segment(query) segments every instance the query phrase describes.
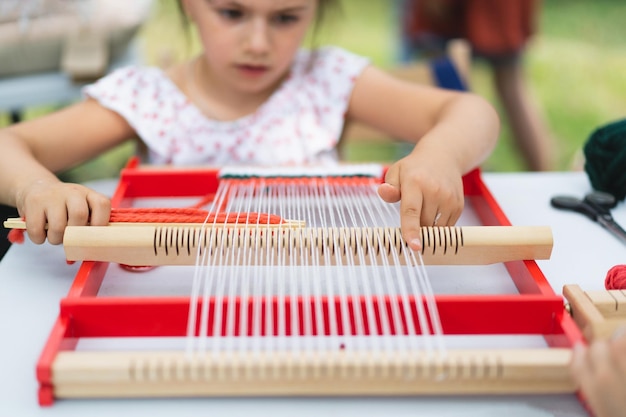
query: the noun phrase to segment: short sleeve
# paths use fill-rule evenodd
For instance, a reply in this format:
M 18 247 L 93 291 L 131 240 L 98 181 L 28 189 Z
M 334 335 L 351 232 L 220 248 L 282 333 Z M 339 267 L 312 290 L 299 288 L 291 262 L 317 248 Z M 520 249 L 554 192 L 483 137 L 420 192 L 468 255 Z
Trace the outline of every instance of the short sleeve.
M 177 110 L 189 103 L 181 93 L 176 93 L 174 85 L 156 68 L 147 68 L 131 66 L 119 69 L 83 89 L 83 94 L 96 100 L 103 106 L 118 113 L 128 122 L 143 141 L 148 143 L 151 152 L 161 156 L 157 159 L 165 161 L 171 153 L 170 141 L 158 139 L 168 137 L 168 123 L 177 119 Z
M 93 84 L 86 86 L 83 90 L 83 94 L 98 101 L 103 106 L 115 111 L 130 121 L 135 119 L 140 108 L 137 104 L 139 91 L 144 91 L 147 83 L 143 76 L 141 71 L 134 67 L 127 67 L 116 70 L 110 74 L 102 78 Z

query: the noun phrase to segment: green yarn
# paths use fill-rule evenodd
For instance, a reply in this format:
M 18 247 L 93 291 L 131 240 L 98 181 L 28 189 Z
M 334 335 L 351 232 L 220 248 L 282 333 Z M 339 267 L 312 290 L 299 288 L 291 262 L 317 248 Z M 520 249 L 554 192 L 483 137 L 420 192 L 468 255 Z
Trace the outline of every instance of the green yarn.
M 584 168 L 594 189 L 612 194 L 618 201 L 622 201 L 626 196 L 626 118 L 599 128 L 590 136 L 583 149 L 586 159 Z

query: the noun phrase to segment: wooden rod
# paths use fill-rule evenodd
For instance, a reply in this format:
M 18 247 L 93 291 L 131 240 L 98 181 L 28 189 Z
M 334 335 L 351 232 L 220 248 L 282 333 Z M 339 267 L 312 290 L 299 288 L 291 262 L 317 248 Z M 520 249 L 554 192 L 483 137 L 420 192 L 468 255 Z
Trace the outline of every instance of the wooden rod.
M 3 224 L 4 228 L 9 229 L 26 229 L 26 225 L 25 221 L 20 218 L 9 218 L 3 222 Z
M 84 260 L 114 262 L 130 265 L 194 265 L 199 254 L 206 259 L 213 259 L 217 255 L 221 265 L 232 264 L 234 256 L 227 256 L 233 250 L 257 251 L 261 256 L 249 256 L 259 265 L 266 265 L 270 263 L 292 265 L 316 258 L 322 264 L 346 264 L 348 257 L 353 264 L 371 264 L 373 256 L 379 264 L 383 257 L 390 257 L 392 250 L 400 253 L 407 249 L 399 228 L 286 228 L 270 229 L 252 224 L 246 228 L 233 228 L 226 226 L 207 229 L 197 225 L 173 226 L 146 225 L 142 227 L 131 226 L 125 227 L 70 226 L 65 229 L 64 246 L 67 259 L 71 261 L 80 261 Z M 478 265 L 520 260 L 549 259 L 552 248 L 552 236 L 550 227 L 532 226 L 466 226 L 462 227 L 422 227 L 423 257 L 424 263 L 434 265 Z M 365 251 L 365 257 L 357 256 L 360 250 Z M 399 263 L 404 264 L 404 256 L 399 256 Z M 264 256 L 270 252 L 275 256 Z
M 142 222 L 110 222 L 107 226 L 124 227 L 139 226 L 143 227 L 150 226 L 178 226 L 182 227 L 189 226 L 194 226 L 201 227 L 201 224 L 193 223 L 180 223 L 174 222 L 162 223 L 154 222 L 150 223 Z M 299 220 L 283 220 L 283 223 L 279 224 L 262 224 L 261 227 L 274 228 L 298 228 L 306 226 L 306 222 Z M 5 229 L 17 229 L 26 230 L 26 222 L 20 218 L 9 218 L 2 223 Z M 234 223 L 228 223 L 228 226 L 233 228 L 238 227 L 248 227 L 256 226 L 256 224 Z M 223 227 L 224 223 L 216 224 L 209 223 L 204 227 Z
M 52 378 L 55 395 L 59 398 L 113 397 L 198 396 L 383 395 L 527 394 L 570 393 L 576 391 L 568 371 L 572 350 L 557 348 L 539 349 L 467 350 L 450 350 L 443 353 L 415 352 L 391 352 L 387 353 L 334 351 L 322 352 L 230 352 L 187 355 L 183 352 L 60 352 L 53 363 Z

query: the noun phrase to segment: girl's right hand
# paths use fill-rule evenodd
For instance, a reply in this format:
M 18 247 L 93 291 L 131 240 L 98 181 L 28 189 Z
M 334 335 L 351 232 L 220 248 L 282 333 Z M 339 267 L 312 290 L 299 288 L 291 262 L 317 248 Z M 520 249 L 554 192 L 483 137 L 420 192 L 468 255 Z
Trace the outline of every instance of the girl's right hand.
M 616 417 L 623 416 L 626 409 L 626 328 L 619 328 L 610 340 L 596 340 L 588 347 L 579 345 L 574 348 L 574 353 L 571 365 L 571 371 L 574 379 L 594 414 L 598 417 Z
M 100 225 L 107 225 L 110 217 L 111 205 L 108 197 L 79 184 L 65 183 L 55 180 L 38 180 L 21 189 L 16 198 L 16 205 L 19 213 L 26 221 L 26 230 L 31 241 L 37 244 L 42 244 L 47 239 L 50 244 L 62 244 L 65 226 Z

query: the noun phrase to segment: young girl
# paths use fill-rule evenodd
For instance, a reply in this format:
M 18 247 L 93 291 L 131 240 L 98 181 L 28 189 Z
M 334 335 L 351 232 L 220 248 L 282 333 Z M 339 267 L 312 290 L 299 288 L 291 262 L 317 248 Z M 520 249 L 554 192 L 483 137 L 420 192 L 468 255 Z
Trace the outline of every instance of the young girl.
M 136 136 L 142 139 L 148 149 L 151 162 L 161 164 L 255 165 L 316 164 L 334 162 L 334 152 L 346 119 L 357 120 L 416 144 L 412 153 L 391 166 L 378 192 L 386 202 L 400 202 L 402 235 L 414 250 L 420 250 L 420 225 L 454 225 L 463 208 L 462 175 L 482 162 L 490 154 L 498 136 L 499 120 L 491 105 L 477 96 L 402 82 L 371 66 L 366 59 L 334 47 L 308 51 L 300 49 L 308 30 L 337 0 L 181 0 L 181 6 L 189 20 L 195 25 L 203 46 L 202 54 L 165 72 L 155 68 L 132 67 L 119 70 L 85 89 L 86 99 L 59 112 L 0 131 L 0 203 L 15 206 L 26 219 L 28 236 L 34 243 L 60 244 L 66 225 L 107 225 L 111 208 L 108 198 L 83 186 L 60 182 L 53 173 L 71 167 Z

